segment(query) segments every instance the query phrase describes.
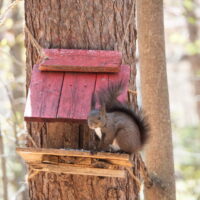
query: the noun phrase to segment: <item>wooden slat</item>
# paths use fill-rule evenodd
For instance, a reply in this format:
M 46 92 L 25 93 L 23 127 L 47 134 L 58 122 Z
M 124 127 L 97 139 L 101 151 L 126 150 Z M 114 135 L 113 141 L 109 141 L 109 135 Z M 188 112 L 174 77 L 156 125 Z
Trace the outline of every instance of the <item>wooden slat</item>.
M 110 164 L 114 166 L 120 166 L 131 167 L 133 166 L 131 162 L 129 161 L 123 160 L 107 159 L 101 159 L 93 158 L 83 157 L 61 156 L 47 155 L 43 155 L 42 157 L 42 161 L 40 162 L 45 163 L 54 164 L 59 162 L 60 163 L 72 164 L 83 165 L 88 165 L 86 166 L 92 165 L 97 162 L 104 162 L 104 164 Z
M 54 164 L 58 164 L 59 162 L 59 157 L 54 155 L 43 155 L 42 158 L 41 162 L 43 163 Z
M 25 109 L 24 117 L 26 121 L 40 121 L 44 118 L 50 120 L 54 120 L 56 116 L 58 108 L 60 97 L 61 90 L 63 82 L 64 74 L 65 73 L 46 72 L 42 72 L 38 70 L 38 65 L 35 65 L 33 68 L 31 82 L 28 94 L 28 96 Z
M 107 177 L 114 177 L 125 178 L 126 176 L 126 171 L 122 170 L 107 169 L 93 168 L 81 167 L 64 164 L 55 165 L 47 164 L 34 164 L 30 166 L 35 170 L 48 172 L 61 173 L 69 174 L 82 175 L 102 176 Z
M 97 94 L 99 90 L 106 88 L 111 84 L 119 81 L 122 80 L 124 81 L 126 85 L 124 91 L 122 93 L 118 98 L 120 101 L 126 101 L 127 99 L 127 94 L 128 86 L 130 75 L 130 67 L 127 65 L 122 65 L 121 68 L 120 73 L 106 74 L 97 74 L 97 76 L 95 88 L 95 91 Z M 99 106 L 97 103 L 97 107 Z
M 57 119 L 62 119 L 77 120 L 81 121 L 82 120 L 86 120 L 88 115 L 88 113 L 90 110 L 90 106 L 91 96 L 94 89 L 95 84 L 96 74 L 90 74 L 84 73 L 86 74 L 74 73 L 66 73 L 64 79 L 60 102 L 57 117 Z
M 113 164 L 114 165 L 122 166 L 127 167 L 133 167 L 133 165 L 130 161 L 118 160 L 113 159 L 109 159 L 108 162 L 109 163 Z
M 109 83 L 108 84 L 109 79 L 109 75 L 107 74 L 97 74 L 96 82 L 95 87 L 95 93 L 98 94 L 98 91 L 102 89 L 103 88 L 107 88 Z M 99 108 L 100 104 L 99 106 L 99 102 L 97 102 L 96 108 Z
M 41 148 L 16 148 L 17 153 L 26 161 L 31 160 L 32 155 L 47 155 L 64 156 L 68 156 L 81 157 L 92 158 L 103 159 L 120 160 L 125 161 L 129 161 L 129 155 L 127 154 L 109 153 L 105 152 L 99 152 L 96 154 L 92 155 L 89 151 L 73 150 L 56 149 L 52 149 L 48 148 L 49 149 Z
M 46 58 L 43 60 L 39 67 L 40 70 L 45 71 L 60 71 L 81 72 L 119 72 L 122 59 L 122 56 L 120 52 L 116 51 L 91 50 L 87 50 L 65 49 L 45 49 Z
M 126 85 L 124 90 L 118 98 L 121 102 L 122 100 L 122 102 L 127 100 L 127 95 L 128 87 L 130 76 L 130 66 L 126 65 L 121 65 L 121 69 L 120 73 L 116 74 L 109 74 L 109 84 L 116 82 L 120 80 L 123 80 L 124 81 Z
M 107 88 L 108 87 L 109 75 L 107 74 L 97 74 L 96 83 L 95 88 L 95 92 L 99 93 L 97 92 L 102 88 Z

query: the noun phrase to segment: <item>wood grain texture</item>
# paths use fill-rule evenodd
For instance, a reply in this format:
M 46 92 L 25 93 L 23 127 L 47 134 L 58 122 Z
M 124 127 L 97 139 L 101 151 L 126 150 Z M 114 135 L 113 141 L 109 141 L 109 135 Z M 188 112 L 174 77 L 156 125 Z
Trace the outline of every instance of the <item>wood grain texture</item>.
M 43 48 L 78 49 L 90 49 L 117 50 L 122 52 L 122 62 L 131 66 L 131 71 L 130 88 L 135 90 L 135 76 L 136 72 L 135 63 L 136 34 L 135 17 L 135 0 L 128 0 L 124 1 L 118 0 L 113 1 L 103 0 L 98 0 L 94 1 L 90 0 L 53 0 L 49 1 L 45 0 L 41 1 L 37 0 L 31 1 L 25 0 L 25 21 L 26 25 L 35 38 Z M 138 199 L 139 189 L 132 178 L 128 176 L 126 179 L 110 178 L 102 178 L 96 177 L 49 173 L 41 172 L 29 181 L 29 192 L 30 200 L 42 200 L 46 199 L 63 200 L 134 200 Z M 29 122 L 27 124 L 28 130 L 39 147 L 54 148 L 90 148 L 95 145 L 95 138 L 89 130 L 86 124 L 82 126 L 78 123 L 65 123 L 61 122 L 55 123 L 45 123 Z M 27 82 L 27 89 L 29 88 L 32 66 L 38 61 L 38 55 L 36 50 L 31 43 L 27 34 L 25 36 L 26 56 L 27 68 L 26 66 Z M 138 163 L 136 162 L 134 173 L 138 176 Z M 136 106 L 136 98 L 134 100 Z
M 96 168 L 82 167 L 65 164 L 61 165 L 42 164 L 34 164 L 30 165 L 34 170 L 39 171 L 55 173 L 59 174 L 63 173 L 64 174 L 83 175 L 90 176 L 97 176 L 106 177 L 110 177 L 117 178 L 115 177 L 121 178 L 125 178 L 126 176 L 126 171 L 124 170 L 106 169 Z
M 94 90 L 96 78 L 96 74 L 80 73 L 66 73 L 64 79 L 63 87 L 62 89 L 59 107 L 58 110 L 57 116 L 54 117 L 58 119 L 58 120 L 67 119 L 72 121 L 75 120 L 81 121 L 87 119 L 87 116 L 90 110 L 90 104 L 92 93 Z
M 118 98 L 121 102 L 127 101 L 127 93 L 129 85 L 130 73 L 130 66 L 126 65 L 121 65 L 120 71 L 119 73 L 107 74 L 97 74 L 96 82 L 95 87 L 95 93 L 98 94 L 98 93 L 101 89 L 105 89 L 106 88 L 110 85 L 116 83 L 121 80 L 125 83 L 125 87 L 121 94 Z M 96 106 L 98 109 L 99 105 L 98 102 Z
M 26 121 L 46 121 L 50 122 L 69 121 L 74 121 L 83 122 L 87 120 L 87 117 L 90 110 L 90 105 L 92 93 L 95 91 L 97 93 L 102 88 L 106 88 L 110 84 L 122 80 L 126 83 L 126 87 L 122 94 L 120 95 L 119 100 L 123 101 L 127 99 L 127 95 L 128 85 L 130 74 L 130 67 L 126 65 L 122 65 L 119 73 L 107 74 L 103 73 L 99 74 L 91 73 L 74 73 L 70 72 L 66 73 L 54 72 L 42 72 L 38 69 L 38 65 L 35 65 L 33 70 L 31 82 L 26 105 L 24 117 Z
M 46 118 L 50 120 L 54 120 L 57 113 L 58 108 L 60 100 L 60 93 L 62 89 L 62 86 L 64 77 L 64 73 L 57 73 L 53 72 L 43 73 L 38 70 L 38 64 L 33 67 L 31 82 L 28 94 L 27 102 L 26 103 L 25 112 L 24 116 L 25 120 L 30 121 L 37 120 L 41 121 L 41 119 L 45 119 Z
M 45 54 L 46 56 L 43 61 L 39 64 L 39 69 L 42 71 L 60 71 L 81 72 L 118 72 L 120 71 L 120 67 L 122 60 L 122 56 L 120 52 L 116 51 L 91 50 L 86 50 L 66 49 L 44 49 Z
M 93 155 L 88 151 L 75 150 L 71 149 L 67 150 L 68 149 L 63 149 L 39 148 L 17 148 L 16 151 L 26 160 L 28 160 L 31 156 L 32 155 L 46 155 L 65 156 L 69 156 L 89 158 L 108 159 L 116 160 L 120 160 L 129 161 L 129 155 L 127 154 L 110 153 L 104 152 L 99 152 Z
M 127 101 L 127 93 L 129 85 L 130 77 L 131 73 L 130 75 L 130 66 L 126 65 L 122 65 L 121 68 L 120 74 L 119 72 L 117 75 L 117 73 L 109 75 L 109 85 L 114 83 L 120 80 L 121 80 L 125 83 L 125 87 L 121 94 L 118 98 L 121 102 Z

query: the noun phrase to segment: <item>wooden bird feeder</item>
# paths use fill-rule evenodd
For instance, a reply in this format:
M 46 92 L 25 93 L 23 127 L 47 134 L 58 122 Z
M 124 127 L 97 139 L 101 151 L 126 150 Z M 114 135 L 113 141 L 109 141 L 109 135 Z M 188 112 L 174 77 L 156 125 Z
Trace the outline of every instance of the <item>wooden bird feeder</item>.
M 101 88 L 107 87 L 112 82 L 122 79 L 127 82 L 127 88 L 119 98 L 122 100 L 127 98 L 128 83 L 130 75 L 130 67 L 126 65 L 121 65 L 121 54 L 115 51 L 79 50 L 70 50 L 46 49 L 45 51 L 47 56 L 41 64 L 33 66 L 31 81 L 26 104 L 24 117 L 26 121 L 49 122 L 68 121 L 85 122 L 90 109 L 90 104 L 92 93 L 97 91 Z M 70 70 L 70 72 L 57 72 L 62 69 Z M 112 73 L 114 68 L 119 73 Z M 40 71 L 45 69 L 49 71 Z M 89 68 L 86 67 L 90 64 Z M 77 54 L 77 60 L 75 59 Z
M 93 92 L 97 92 L 101 88 L 105 88 L 111 83 L 121 80 L 126 81 L 126 88 L 119 98 L 119 100 L 127 100 L 127 95 L 128 85 L 130 74 L 130 67 L 127 65 L 121 65 L 122 60 L 121 53 L 114 51 L 90 50 L 77 50 L 55 49 L 44 49 L 45 57 L 43 61 L 39 64 L 34 66 L 32 72 L 31 81 L 26 104 L 24 117 L 26 121 L 33 122 L 57 122 L 61 121 L 80 122 L 86 122 L 90 107 L 91 97 Z M 18 148 L 17 151 L 21 156 L 34 170 L 43 171 L 47 171 L 72 174 L 118 177 L 126 177 L 126 172 L 123 167 L 131 167 L 128 154 L 118 154 L 104 153 L 100 152 L 94 155 L 89 152 L 77 150 L 40 149 L 26 148 Z

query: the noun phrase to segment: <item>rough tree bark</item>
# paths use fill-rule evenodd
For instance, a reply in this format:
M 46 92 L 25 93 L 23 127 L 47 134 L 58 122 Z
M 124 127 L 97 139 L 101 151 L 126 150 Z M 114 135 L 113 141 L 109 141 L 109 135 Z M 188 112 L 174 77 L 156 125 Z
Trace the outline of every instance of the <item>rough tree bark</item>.
M 131 65 L 132 73 L 130 85 L 134 90 L 135 66 L 135 42 L 136 38 L 135 31 L 135 0 L 128 0 L 124 1 L 118 0 L 113 1 L 101 0 L 42 0 L 33 0 L 35 1 L 25 0 L 25 20 L 28 28 L 35 38 L 43 48 L 103 49 L 115 50 L 123 50 L 123 62 Z M 129 200 L 138 199 L 138 189 L 133 180 L 129 177 L 125 179 L 96 177 L 47 173 L 41 173 L 29 180 L 29 194 L 31 200 L 41 200 L 45 199 L 62 200 L 107 200 L 112 199 Z M 90 149 L 94 143 L 94 137 L 88 129 L 87 125 L 74 124 L 68 123 L 27 123 L 28 130 L 39 147 L 52 148 L 79 148 Z M 38 57 L 36 49 L 32 45 L 27 35 L 25 43 L 27 51 L 27 89 L 29 87 L 32 66 L 36 63 Z M 136 169 L 135 167 L 135 173 L 138 173 Z
M 142 105 L 148 116 L 151 127 L 151 138 L 145 152 L 146 163 L 150 173 L 154 171 L 167 187 L 166 186 L 166 191 L 162 191 L 159 187 L 154 187 L 145 190 L 145 200 L 175 200 L 175 183 L 172 145 L 172 141 L 169 106 L 168 92 L 166 68 L 165 51 L 164 31 L 163 16 L 163 1 L 157 0 L 141 0 L 137 1 L 136 12 L 137 10 L 138 33 L 139 55 L 141 75 L 142 101 Z

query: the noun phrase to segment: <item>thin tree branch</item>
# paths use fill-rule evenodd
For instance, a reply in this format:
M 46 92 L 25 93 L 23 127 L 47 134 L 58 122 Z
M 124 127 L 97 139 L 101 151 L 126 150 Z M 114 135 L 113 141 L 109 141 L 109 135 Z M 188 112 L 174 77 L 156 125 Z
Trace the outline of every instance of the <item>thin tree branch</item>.
M 5 51 L 1 49 L 0 48 L 0 52 L 6 55 L 12 59 L 14 63 L 15 63 L 20 66 L 26 65 L 24 64 L 26 63 L 19 61 L 21 60 L 19 60 L 14 56 L 12 54 Z
M 6 20 L 8 14 L 10 10 L 14 8 L 18 3 L 18 2 L 22 0 L 16 0 L 14 1 L 8 6 L 4 12 L 0 17 L 0 26 L 3 25 Z
M 13 128 L 15 139 L 15 144 L 17 147 L 19 143 L 18 141 L 17 132 L 17 128 L 16 124 L 20 123 L 19 122 L 18 118 L 16 113 L 17 113 L 14 105 L 14 101 L 12 95 L 10 93 L 8 88 L 6 84 L 4 84 L 2 80 L 0 80 L 5 89 L 6 92 L 10 103 L 12 112 L 14 117 L 14 121 L 15 121 L 13 124 Z

